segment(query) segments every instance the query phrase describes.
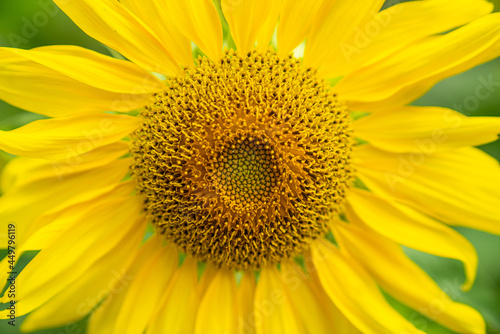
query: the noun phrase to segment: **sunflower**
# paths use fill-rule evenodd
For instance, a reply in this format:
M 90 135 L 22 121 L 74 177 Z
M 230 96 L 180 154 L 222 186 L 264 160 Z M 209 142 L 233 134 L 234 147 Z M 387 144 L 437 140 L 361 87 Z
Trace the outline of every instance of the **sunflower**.
M 478 260 L 472 245 L 449 225 L 470 227 L 500 234 L 499 162 L 474 147 L 498 139 L 500 119 L 491 117 L 470 118 L 447 108 L 408 106 L 439 81 L 500 56 L 500 14 L 491 14 L 493 4 L 480 0 L 429 0 L 401 3 L 382 10 L 383 1 L 313 0 L 225 0 L 215 3 L 210 0 L 54 0 L 57 5 L 87 34 L 113 49 L 114 58 L 74 46 L 49 46 L 28 50 L 0 48 L 0 98 L 13 105 L 46 116 L 14 130 L 0 132 L 0 149 L 15 156 L 2 171 L 0 209 L 2 245 L 11 245 L 12 254 L 0 263 L 1 280 L 9 283 L 1 301 L 9 306 L 0 313 L 6 319 L 27 315 L 22 328 L 27 331 L 64 325 L 88 317 L 88 333 L 288 333 L 423 333 L 389 304 L 387 295 L 457 333 L 485 333 L 485 322 L 476 310 L 453 300 L 419 267 L 404 254 L 403 246 L 463 262 L 466 277 L 464 291 L 474 283 Z M 40 251 L 18 275 L 13 263 L 27 250 Z

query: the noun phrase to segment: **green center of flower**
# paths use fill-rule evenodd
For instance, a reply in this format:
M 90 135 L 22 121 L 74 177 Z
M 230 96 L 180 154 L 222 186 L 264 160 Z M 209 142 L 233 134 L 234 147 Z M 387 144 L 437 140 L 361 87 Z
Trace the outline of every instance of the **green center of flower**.
M 186 253 L 219 266 L 235 269 L 253 269 L 299 255 L 307 248 L 311 241 L 326 232 L 328 222 L 339 214 L 348 187 L 352 180 L 350 123 L 348 111 L 326 83 L 316 77 L 314 71 L 303 67 L 299 60 L 292 58 L 281 59 L 273 52 L 262 53 L 252 52 L 244 57 L 237 56 L 234 52 L 228 52 L 217 62 L 199 58 L 198 66 L 185 70 L 184 75 L 169 79 L 166 91 L 156 95 L 156 102 L 148 107 L 142 115 L 144 125 L 136 132 L 132 152 L 135 161 L 130 171 L 137 178 L 139 193 L 144 196 L 144 209 L 159 233 Z
M 243 133 L 221 140 L 210 156 L 210 164 L 206 167 L 209 172 L 207 179 L 214 187 L 216 192 L 227 207 L 231 208 L 233 211 L 241 213 L 245 211 L 251 212 L 265 205 L 272 194 L 278 192 L 283 170 L 281 163 L 282 159 L 278 159 L 278 152 L 271 141 L 264 135 L 258 135 L 250 133 Z

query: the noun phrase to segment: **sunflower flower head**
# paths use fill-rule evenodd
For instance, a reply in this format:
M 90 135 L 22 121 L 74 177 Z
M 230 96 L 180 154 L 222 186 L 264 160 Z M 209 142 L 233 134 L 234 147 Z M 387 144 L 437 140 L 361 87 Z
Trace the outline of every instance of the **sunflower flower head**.
M 496 140 L 500 131 L 499 117 L 467 117 L 451 109 L 409 105 L 441 80 L 500 56 L 500 16 L 486 0 L 428 0 L 404 2 L 383 10 L 383 0 L 236 0 L 53 0 L 82 30 L 111 49 L 115 58 L 73 46 L 50 46 L 27 50 L 0 47 L 0 100 L 47 117 L 9 131 L 0 131 L 0 149 L 15 156 L 1 172 L 0 218 L 15 235 L 15 253 L 0 262 L 0 276 L 19 292 L 14 299 L 5 291 L 0 302 L 13 307 L 0 309 L 2 318 L 27 315 L 22 327 L 27 332 L 87 319 L 88 333 L 146 334 L 423 334 L 418 321 L 395 310 L 390 298 L 415 310 L 415 314 L 459 333 L 485 334 L 485 323 L 479 311 L 452 298 L 404 253 L 404 247 L 462 262 L 465 274 L 462 289 L 471 288 L 478 268 L 474 247 L 451 226 L 464 226 L 500 234 L 500 168 L 496 160 L 474 147 Z M 34 249 L 38 253 L 14 279 L 7 274 L 21 254 Z M 0 232 L 1 242 L 9 242 L 6 228 Z M 438 313 L 431 305 L 442 305 Z
M 142 114 L 143 124 L 137 131 L 133 149 L 134 163 L 131 168 L 138 181 L 138 190 L 145 195 L 145 210 L 160 234 L 200 260 L 233 269 L 255 269 L 300 255 L 310 242 L 328 231 L 327 223 L 339 215 L 352 174 L 350 162 L 352 139 L 348 111 L 324 81 L 317 78 L 314 71 L 303 66 L 300 61 L 291 57 L 280 59 L 275 52 L 250 52 L 240 57 L 233 51 L 227 51 L 222 59 L 215 61 L 199 58 L 197 66 L 187 70 L 180 76 L 170 79 L 166 91 L 156 95 L 156 101 Z

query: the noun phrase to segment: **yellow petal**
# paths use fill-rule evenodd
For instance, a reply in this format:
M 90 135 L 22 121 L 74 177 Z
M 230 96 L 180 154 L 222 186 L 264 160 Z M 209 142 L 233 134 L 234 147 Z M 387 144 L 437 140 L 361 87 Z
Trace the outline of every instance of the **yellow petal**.
M 114 0 L 103 0 L 99 1 L 87 0 L 55 0 L 54 2 L 87 34 L 113 49 L 119 52 L 125 57 L 145 69 L 150 71 L 157 72 L 167 75 L 174 75 L 180 71 L 180 66 L 177 64 L 169 51 L 154 32 L 135 15 L 122 4 Z
M 414 309 L 456 332 L 462 333 L 481 334 L 485 332 L 485 324 L 480 314 L 474 308 L 452 301 L 428 275 L 405 255 L 401 248 L 389 240 L 376 235 L 351 224 L 340 224 L 336 226 L 337 235 L 340 239 L 342 244 L 373 276 L 382 287 L 386 291 L 394 297 Z
M 402 105 L 407 104 L 422 95 L 436 83 L 441 80 L 464 71 L 495 58 L 500 54 L 500 13 L 494 13 L 478 19 L 463 27 L 444 35 L 433 36 L 409 46 L 387 58 L 368 66 L 349 73 L 335 87 L 339 95 L 349 103 L 351 109 L 377 110 L 388 105 Z
M 423 151 L 427 154 L 432 154 L 439 151 L 448 150 L 463 146 L 480 145 L 496 140 L 500 131 L 500 117 L 467 117 L 451 109 L 434 107 L 418 107 L 408 106 L 388 111 L 381 111 L 355 121 L 353 125 L 356 136 L 379 148 L 393 152 L 404 152 Z
M 237 290 L 236 281 L 233 272 L 229 270 L 219 269 L 212 281 L 200 304 L 196 318 L 195 331 L 196 334 L 203 334 L 236 333 L 237 329 Z
M 340 253 L 334 246 L 327 241 L 320 239 L 313 243 L 311 248 L 315 267 L 324 289 L 335 304 L 349 320 L 365 334 L 417 333 L 424 334 L 405 319 L 390 306 L 371 277 L 363 267 L 344 254 Z
M 494 189 L 500 176 L 500 168 L 497 162 L 479 150 L 471 147 L 464 147 L 453 151 L 427 155 L 421 152 L 416 152 L 408 154 L 394 154 L 379 150 L 369 145 L 362 145 L 356 149 L 355 162 L 359 177 L 373 192 L 404 202 L 423 212 L 451 225 L 462 226 L 479 229 L 492 233 L 500 234 L 500 198 L 498 189 Z
M 306 45 L 304 57 L 304 62 L 307 67 L 319 68 L 321 74 L 329 78 L 342 76 L 346 61 L 345 55 L 342 51 L 343 44 L 351 43 L 355 38 L 360 28 L 364 28 L 373 18 L 383 5 L 384 0 L 358 0 L 354 7 L 351 0 L 335 0 L 329 11 L 318 13 L 319 18 L 313 23 Z M 329 65 L 327 71 L 322 70 L 321 66 L 325 64 Z
M 27 57 L 32 55 L 31 51 L 23 51 L 7 48 L 0 48 L 0 99 L 21 108 L 48 116 L 59 116 L 100 111 L 130 111 L 144 106 L 152 102 L 152 94 L 140 93 L 141 88 L 137 92 L 130 90 L 127 94 L 100 89 L 82 82 L 40 63 L 31 60 Z M 73 70 L 72 75 L 76 77 L 79 71 L 83 79 L 83 72 L 93 73 L 93 68 L 82 67 L 81 71 Z M 103 83 L 97 85 L 105 88 L 107 79 L 102 79 Z M 93 79 L 93 86 L 99 80 Z M 84 64 L 93 63 L 91 59 Z M 60 65 L 59 70 L 65 67 Z M 149 78 L 148 74 L 143 78 Z M 67 69 L 68 73 L 72 71 Z M 87 78 L 82 80 L 91 80 Z
M 305 265 L 311 283 L 310 286 L 314 290 L 317 297 L 319 299 L 323 306 L 324 311 L 328 314 L 328 318 L 333 322 L 331 328 L 331 333 L 360 334 L 362 334 L 340 311 L 331 300 L 323 287 L 313 262 L 313 259 L 310 248 L 303 253 Z
M 33 159 L 20 157 L 16 157 L 16 158 L 9 160 L 2 170 L 0 176 L 0 192 L 5 193 L 9 191 L 15 187 L 20 183 L 24 181 L 23 176 L 25 175 L 29 176 L 30 175 L 29 171 L 38 168 L 38 166 L 42 166 L 47 164 L 47 160 L 37 159 Z
M 489 13 L 493 10 L 493 3 L 483 0 L 435 0 L 431 1 L 415 1 L 400 3 L 378 13 L 368 22 L 363 26 L 359 27 L 353 40 L 345 42 L 339 49 L 344 58 L 336 57 L 337 62 L 323 65 L 325 72 L 329 69 L 335 69 L 343 75 L 351 71 L 376 62 L 388 57 L 396 51 L 400 50 L 425 37 L 449 31 L 474 20 Z
M 200 299 L 201 300 L 208 289 L 218 270 L 213 264 L 207 263 L 202 273 L 201 272 L 201 277 L 197 285 Z
M 255 296 L 254 314 L 257 334 L 306 334 L 303 324 L 299 322 L 292 305 L 287 294 L 285 286 L 276 267 L 266 267 L 261 270 Z
M 312 282 L 305 274 L 303 270 L 295 263 L 291 261 L 281 262 L 281 277 L 287 289 L 287 295 L 292 305 L 296 315 L 304 325 L 305 333 L 326 334 L 332 333 L 332 329 L 334 328 L 336 319 L 332 319 L 321 299 L 316 295 L 316 291 L 311 287 Z
M 193 65 L 193 60 L 191 43 L 175 26 L 171 20 L 164 18 L 168 18 L 168 10 L 166 1 L 158 0 L 145 1 L 139 0 L 121 0 L 120 2 L 129 9 L 147 25 L 157 35 L 159 39 L 168 50 L 177 63 L 183 67 L 188 67 Z
M 305 40 L 314 21 L 318 19 L 317 17 L 318 13 L 321 13 L 321 6 L 326 4 L 330 1 L 322 0 L 282 0 L 282 5 L 277 33 L 278 49 L 278 53 L 281 57 L 285 57 L 296 47 Z
M 49 46 L 41 47 L 30 50 L 14 49 L 12 48 L 4 49 L 15 55 L 46 67 L 87 85 L 111 92 L 129 94 L 141 94 L 154 93 L 160 91 L 163 87 L 161 81 L 155 77 L 129 61 L 116 59 L 79 47 L 78 46 Z
M 16 238 L 19 252 L 31 250 L 40 250 L 49 246 L 60 233 L 71 227 L 72 221 L 84 215 L 89 207 L 93 205 L 97 202 L 106 201 L 109 197 L 120 198 L 130 196 L 135 191 L 136 187 L 135 182 L 125 181 L 82 194 L 74 197 L 69 200 L 37 217 L 28 227 L 22 237 L 24 238 Z
M 51 245 L 41 250 L 37 255 L 19 275 L 17 279 L 18 284 L 24 288 L 19 292 L 18 302 L 15 307 L 19 315 L 26 314 L 44 303 L 80 277 L 100 258 L 107 255 L 117 245 L 121 242 L 130 230 L 140 230 L 144 231 L 143 218 L 138 215 L 142 207 L 142 201 L 139 197 L 131 196 L 124 199 L 111 199 L 101 203 L 97 203 L 90 207 L 83 216 L 70 223 L 72 227 L 59 234 Z
M 117 318 L 114 330 L 117 333 L 132 334 L 139 333 L 143 333 L 154 313 L 160 305 L 160 298 L 178 267 L 178 254 L 173 245 L 168 247 L 159 247 L 159 251 L 156 256 L 152 256 L 135 277 L 129 288 L 121 309 Z M 141 305 L 141 312 L 137 312 L 137 305 Z
M 155 255 L 162 246 L 164 239 L 153 234 L 143 245 L 139 247 L 136 244 L 136 252 L 130 253 L 131 264 L 128 269 L 123 274 L 124 285 L 110 291 L 113 293 L 108 294 L 104 300 L 92 313 L 89 319 L 87 330 L 90 334 L 112 333 L 119 313 L 128 291 L 131 282 L 144 265 L 144 260 L 150 258 Z
M 0 197 L 0 221 L 4 221 L 11 222 L 16 225 L 16 233 L 19 240 L 23 240 L 23 234 L 35 218 L 71 199 L 88 191 L 93 191 L 100 188 L 116 184 L 129 172 L 130 159 L 121 159 L 93 169 L 88 171 L 65 175 L 63 179 L 55 172 L 49 177 L 37 180 L 18 187 L 11 192 L 9 192 Z M 0 232 L 0 239 L 3 245 L 7 237 L 7 232 Z
M 271 9 L 269 14 L 266 20 L 260 30 L 257 36 L 257 49 L 262 52 L 267 51 L 272 38 L 277 26 L 280 13 L 282 5 L 282 0 L 275 0 L 271 2 Z
M 186 37 L 192 41 L 212 60 L 218 60 L 222 55 L 223 33 L 220 19 L 214 4 L 211 0 L 172 0 L 167 3 L 167 8 L 170 14 L 170 18 L 175 25 Z
M 259 32 L 263 26 L 271 12 L 271 8 L 273 7 L 272 1 L 262 0 L 242 0 L 236 1 L 226 0 L 222 0 L 221 3 L 224 16 L 226 19 L 230 29 L 231 36 L 233 37 L 237 50 L 241 55 L 253 49 Z
M 255 319 L 253 311 L 254 304 L 254 300 L 256 285 L 255 280 L 254 273 L 250 271 L 244 272 L 240 284 L 238 288 L 237 296 L 238 314 L 238 334 L 254 334 L 256 329 Z
M 111 196 L 123 197 L 132 194 L 136 186 L 134 180 L 118 183 L 118 181 L 109 185 L 96 188 L 91 188 L 87 191 L 81 191 L 77 194 L 66 194 L 67 198 L 62 198 L 57 205 L 47 208 L 42 205 L 37 206 L 31 205 L 28 211 L 19 201 L 17 210 L 10 212 L 11 217 L 22 218 L 24 214 L 28 212 L 27 220 L 21 220 L 16 222 L 16 241 L 17 251 L 19 255 L 28 250 L 39 250 L 49 245 L 60 232 L 68 227 L 68 217 L 75 218 L 81 216 L 94 201 L 105 200 Z M 54 166 L 42 160 L 23 158 L 15 158 L 7 166 L 9 170 L 17 168 L 20 175 L 16 175 L 16 186 L 21 186 L 41 179 L 54 178 Z M 87 155 L 93 158 L 75 167 L 73 172 L 84 170 L 90 166 L 96 167 L 108 164 L 124 154 L 122 145 L 111 144 L 98 150 L 104 154 L 93 152 Z M 0 281 L 4 281 L 7 277 L 8 259 L 6 256 L 0 263 L 0 277 Z M 33 195 L 33 201 L 42 197 L 46 190 L 42 188 L 42 193 Z M 7 235 L 1 234 L 2 244 L 6 244 Z M 63 177 L 54 182 L 54 187 L 63 181 Z M 6 196 L 10 196 L 17 191 L 13 190 Z M 26 198 L 21 189 L 20 196 Z M 108 146 L 115 146 L 115 149 Z
M 97 148 L 117 141 L 128 135 L 139 127 L 141 120 L 137 117 L 99 113 L 80 115 L 51 119 L 34 121 L 17 129 L 10 131 L 0 131 L 0 149 L 15 155 L 28 157 L 62 161 L 70 159 L 74 156 L 81 155 Z
M 444 159 L 439 160 L 433 167 L 437 167 L 442 172 L 446 169 L 453 170 L 455 177 L 462 174 L 462 183 L 469 184 L 471 188 L 479 189 L 493 197 L 500 197 L 500 190 L 496 185 L 500 184 L 500 166 L 498 160 L 478 148 L 470 147 L 463 147 L 452 152 L 443 153 Z M 463 179 L 463 175 L 469 176 Z
M 181 267 L 177 270 L 168 287 L 162 297 L 163 302 L 148 327 L 146 333 L 151 334 L 160 334 L 164 333 L 175 334 L 193 333 L 199 302 L 199 298 L 197 288 L 197 264 L 195 259 L 191 257 L 187 257 Z
M 102 146 L 81 156 L 72 156 L 65 161 L 59 161 L 55 162 L 42 159 L 37 159 L 17 157 L 9 161 L 2 171 L 0 182 L 3 193 L 5 193 L 20 186 L 25 185 L 34 181 L 49 178 L 51 179 L 56 177 L 60 183 L 69 175 L 78 173 L 102 166 L 123 157 L 129 150 L 129 143 L 124 141 L 119 141 L 108 145 Z
M 434 255 L 460 260 L 465 266 L 466 278 L 463 288 L 468 290 L 472 285 L 475 279 L 477 268 L 477 255 L 474 248 L 467 239 L 457 232 L 449 227 L 408 206 L 377 196 L 369 192 L 362 190 L 351 189 L 349 193 L 347 213 L 349 221 L 356 224 L 367 225 L 376 231 L 400 244 Z
M 134 277 L 126 273 L 138 249 L 138 245 L 143 235 L 142 230 L 139 229 L 130 231 L 123 241 L 113 249 L 109 255 L 101 258 L 91 266 L 87 272 L 39 308 L 30 314 L 22 324 L 22 331 L 31 331 L 62 326 L 76 321 L 86 316 L 106 298 L 113 298 L 113 296 L 126 288 L 133 281 Z

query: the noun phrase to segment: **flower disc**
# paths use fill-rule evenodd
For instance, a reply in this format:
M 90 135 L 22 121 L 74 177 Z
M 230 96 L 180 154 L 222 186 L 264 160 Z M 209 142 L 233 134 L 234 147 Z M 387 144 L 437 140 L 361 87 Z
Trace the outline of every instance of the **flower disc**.
M 210 261 L 218 266 L 236 269 L 254 269 L 298 255 L 316 238 L 327 231 L 327 223 L 339 213 L 348 187 L 352 179 L 350 118 L 345 106 L 329 89 L 328 84 L 317 78 L 313 70 L 305 68 L 299 60 L 292 58 L 281 59 L 272 51 L 266 53 L 250 52 L 244 58 L 228 51 L 218 63 L 199 58 L 198 66 L 185 70 L 184 75 L 168 80 L 168 87 L 142 115 L 143 124 L 136 134 L 132 151 L 134 158 L 132 169 L 145 200 L 145 211 L 159 232 L 185 252 L 203 261 Z

